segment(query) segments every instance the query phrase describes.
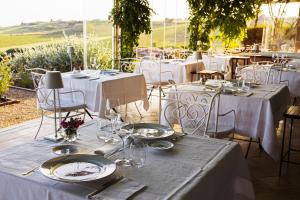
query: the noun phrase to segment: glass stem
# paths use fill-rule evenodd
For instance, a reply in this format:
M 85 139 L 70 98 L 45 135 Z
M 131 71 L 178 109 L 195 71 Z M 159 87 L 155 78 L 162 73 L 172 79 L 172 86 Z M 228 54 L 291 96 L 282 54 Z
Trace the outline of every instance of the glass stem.
M 123 147 L 123 160 L 125 160 L 125 142 L 123 138 L 122 137 Z

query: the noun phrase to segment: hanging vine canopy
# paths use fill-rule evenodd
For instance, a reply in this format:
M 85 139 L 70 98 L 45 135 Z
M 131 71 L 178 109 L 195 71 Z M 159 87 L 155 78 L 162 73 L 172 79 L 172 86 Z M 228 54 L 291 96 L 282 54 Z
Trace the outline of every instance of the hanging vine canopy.
M 261 6 L 262 0 L 187 0 L 190 8 L 189 26 L 190 38 L 190 48 L 197 51 L 197 41 L 200 41 L 200 48 L 206 51 L 209 47 L 209 36 L 212 31 L 218 29 L 223 37 L 228 40 L 234 39 L 238 37 L 242 31 L 246 28 L 246 22 L 250 19 L 255 17 L 257 7 Z
M 117 5 L 113 8 L 112 13 L 112 18 L 113 24 L 118 26 L 121 30 L 121 57 L 125 58 L 134 57 L 134 47 L 138 46 L 139 37 L 141 33 L 151 34 L 151 21 L 150 17 L 153 11 L 149 6 L 148 0 L 119 0 Z

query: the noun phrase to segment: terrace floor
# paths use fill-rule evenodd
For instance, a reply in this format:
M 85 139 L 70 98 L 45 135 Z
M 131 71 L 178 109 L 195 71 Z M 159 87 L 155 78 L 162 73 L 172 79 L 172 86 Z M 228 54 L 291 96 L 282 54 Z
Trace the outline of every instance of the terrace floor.
M 285 199 L 294 200 L 299 199 L 300 193 L 300 169 L 299 165 L 294 165 L 290 164 L 287 168 L 285 163 L 282 177 L 278 177 L 279 162 L 276 162 L 269 157 L 265 152 L 260 150 L 257 144 L 253 143 L 247 160 L 255 191 L 257 200 L 281 200 Z M 34 94 L 29 92 L 11 91 L 10 96 L 19 94 L 19 97 L 25 96 L 21 103 L 0 108 L 0 127 L 7 127 L 0 129 L 0 151 L 12 146 L 16 146 L 33 140 L 33 138 L 39 124 L 40 120 L 35 118 L 39 116 L 39 112 L 37 111 L 34 96 Z M 153 122 L 157 122 L 157 102 L 153 99 L 150 109 L 147 113 L 143 112 L 144 117 L 141 121 Z M 47 118 L 40 132 L 40 136 L 50 134 L 53 130 L 53 120 Z M 295 125 L 293 142 L 293 146 L 300 148 L 300 119 Z M 248 144 L 247 142 L 237 141 L 241 146 L 244 153 Z M 292 159 L 300 162 L 300 153 L 292 154 Z M 282 129 L 282 125 L 277 130 L 278 138 L 281 142 Z M 130 110 L 130 114 L 135 113 L 135 117 L 137 114 L 133 105 Z M 22 120 L 27 122 L 20 123 Z M 2 116 L 10 116 L 7 118 Z M 16 125 L 9 126 L 14 123 Z M 135 119 L 139 120 L 137 116 Z M 29 117 L 26 113 L 29 113 Z M 30 119 L 34 120 L 26 121 Z

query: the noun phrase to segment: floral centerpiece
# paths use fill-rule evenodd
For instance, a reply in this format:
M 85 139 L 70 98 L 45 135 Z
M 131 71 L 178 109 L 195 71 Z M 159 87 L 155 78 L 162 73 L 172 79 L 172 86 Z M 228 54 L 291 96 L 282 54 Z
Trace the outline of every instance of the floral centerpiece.
M 77 130 L 81 124 L 82 125 L 84 122 L 84 120 L 82 120 L 79 118 L 70 118 L 70 120 L 69 121 L 63 120 L 61 123 L 61 125 L 64 129 L 64 135 L 63 135 L 65 140 L 69 142 L 72 142 L 76 140 L 77 138 Z

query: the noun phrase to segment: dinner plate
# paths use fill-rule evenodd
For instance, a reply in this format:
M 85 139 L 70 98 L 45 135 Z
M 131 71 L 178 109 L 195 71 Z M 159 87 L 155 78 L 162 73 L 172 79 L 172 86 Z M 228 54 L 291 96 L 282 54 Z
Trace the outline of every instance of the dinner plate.
M 71 76 L 69 77 L 75 78 L 79 78 L 77 79 L 82 78 L 89 78 L 90 76 L 86 74 L 80 73 L 73 73 L 69 75 Z
M 169 127 L 158 124 L 148 123 L 138 123 L 136 124 L 130 124 L 123 127 L 121 128 L 128 129 L 128 130 L 133 128 L 131 127 L 134 127 L 133 136 L 137 138 L 149 140 L 157 139 L 161 139 L 169 137 L 173 135 L 174 133 L 174 131 L 170 128 Z
M 47 177 L 58 181 L 69 182 L 74 182 L 72 183 L 81 182 L 85 182 L 99 180 L 104 178 L 114 173 L 116 169 L 116 164 L 100 155 L 78 154 L 74 154 L 72 155 L 66 155 L 57 157 L 49 160 L 43 163 L 40 167 L 40 172 Z
M 160 140 L 158 141 L 151 142 L 147 145 L 153 149 L 158 150 L 168 150 L 173 148 L 174 146 L 174 144 L 172 142 Z

